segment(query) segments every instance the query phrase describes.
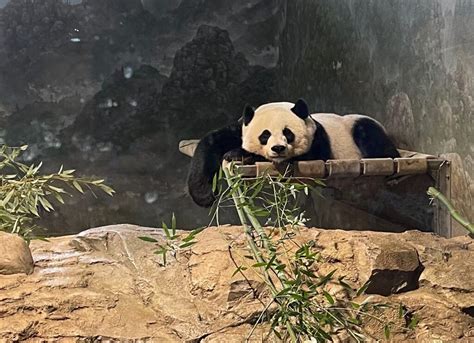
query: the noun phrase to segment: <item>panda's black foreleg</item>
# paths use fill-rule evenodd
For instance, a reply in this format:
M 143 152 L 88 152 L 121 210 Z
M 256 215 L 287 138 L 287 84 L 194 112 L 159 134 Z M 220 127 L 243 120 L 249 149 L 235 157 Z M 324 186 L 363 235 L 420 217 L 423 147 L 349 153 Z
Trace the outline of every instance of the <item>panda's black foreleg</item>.
M 243 163 L 244 165 L 255 164 L 255 162 L 259 162 L 266 161 L 266 159 L 259 155 L 254 154 L 247 151 L 240 147 L 235 149 L 234 149 L 224 154 L 223 159 L 229 162 L 234 161 L 239 161 Z
M 212 188 L 212 183 L 214 176 L 219 170 L 223 157 L 227 152 L 241 147 L 242 142 L 241 137 L 241 124 L 237 122 L 236 123 L 220 129 L 211 132 L 205 135 L 200 141 L 196 149 L 192 158 L 187 181 L 188 189 L 189 193 L 196 204 L 202 207 L 211 207 L 215 198 Z
M 400 155 L 394 144 L 380 125 L 376 122 L 368 118 L 363 118 L 356 121 L 353 127 L 353 138 L 361 153 L 363 158 L 385 158 L 383 157 L 395 158 L 400 157 Z

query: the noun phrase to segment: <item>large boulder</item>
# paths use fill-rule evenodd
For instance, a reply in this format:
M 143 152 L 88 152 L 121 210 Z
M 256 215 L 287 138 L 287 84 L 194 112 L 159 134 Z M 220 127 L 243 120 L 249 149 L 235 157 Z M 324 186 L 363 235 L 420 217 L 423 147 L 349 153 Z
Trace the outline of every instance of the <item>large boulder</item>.
M 226 226 L 206 229 L 197 236 L 197 243 L 187 250 L 169 255 L 165 265 L 160 254 L 155 254 L 156 244 L 139 240 L 138 236 L 149 236 L 163 243 L 164 237 L 162 230 L 128 225 L 114 225 L 85 231 L 77 235 L 53 238 L 49 242 L 33 241 L 31 247 L 36 266 L 33 275 L 0 275 L 0 340 L 13 341 L 63 340 L 74 341 L 98 340 L 120 341 L 131 340 L 178 342 L 241 342 L 248 335 L 268 300 L 268 295 L 260 278 L 250 269 L 246 271 L 246 279 L 238 273 L 233 275 L 237 265 L 248 264 L 242 227 Z M 469 273 L 474 255 L 472 240 L 466 237 L 446 239 L 427 233 L 407 232 L 402 234 L 367 232 L 349 232 L 337 230 L 302 229 L 293 240 L 300 243 L 313 240 L 322 257 L 317 272 L 324 274 L 336 269 L 336 277 L 344 275 L 347 281 L 358 287 L 372 279 L 373 288 L 370 298 L 382 303 L 392 303 L 397 306 L 383 315 L 396 323 L 399 303 L 420 320 L 414 330 L 398 331 L 392 327 L 393 339 L 399 341 L 435 339 L 449 341 L 474 339 L 474 322 L 472 316 L 474 286 L 472 273 Z M 384 327 L 377 321 L 368 320 L 365 329 L 374 339 L 384 339 Z M 252 340 L 261 341 L 271 327 L 265 322 L 253 330 Z M 338 292 L 336 283 L 330 291 Z
M 30 250 L 24 239 L 17 235 L 7 233 L 0 231 L 0 274 L 5 275 L 22 273 L 23 274 L 30 274 L 33 272 L 34 264 Z
M 365 293 L 373 294 L 388 295 L 413 290 L 418 288 L 418 281 L 423 268 L 422 264 L 419 260 L 417 252 L 413 247 L 404 245 L 392 240 L 384 240 L 376 243 L 376 252 L 370 257 L 370 275 L 368 279 L 369 284 Z

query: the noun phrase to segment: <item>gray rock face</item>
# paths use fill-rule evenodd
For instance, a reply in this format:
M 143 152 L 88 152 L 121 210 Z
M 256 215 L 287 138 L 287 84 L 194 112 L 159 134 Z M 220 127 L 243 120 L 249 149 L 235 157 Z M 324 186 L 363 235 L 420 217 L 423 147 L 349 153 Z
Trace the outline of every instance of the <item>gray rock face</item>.
M 462 170 L 455 172 L 466 173 L 473 179 L 474 138 L 474 67 L 473 60 L 465 57 L 474 55 L 474 45 L 466 43 L 474 28 L 474 1 L 426 0 L 415 1 L 399 0 L 382 0 L 373 2 L 361 0 L 326 1 L 298 0 L 287 2 L 285 27 L 281 35 L 280 44 L 279 77 L 278 81 L 283 98 L 292 99 L 302 96 L 315 108 L 338 113 L 366 113 L 376 117 L 394 137 L 398 146 L 429 154 L 458 153 Z M 467 197 L 474 198 L 474 184 L 472 180 L 466 188 L 453 190 L 452 195 L 459 204 Z M 474 208 L 471 204 L 464 213 L 470 220 L 474 222 Z
M 33 271 L 34 265 L 31 253 L 29 247 L 23 239 L 17 235 L 6 233 L 0 231 L 0 274 L 6 275 L 13 274 L 31 274 Z
M 233 275 L 235 265 L 230 256 L 228 247 L 232 242 L 232 255 L 238 266 L 248 263 L 241 227 L 229 226 L 206 229 L 197 236 L 197 243 L 189 250 L 179 251 L 174 257 L 170 254 L 165 267 L 160 256 L 154 253 L 156 245 L 139 240 L 137 236 L 150 236 L 162 243 L 164 238 L 162 230 L 128 225 L 114 225 L 85 231 L 77 235 L 53 238 L 49 242 L 33 241 L 31 247 L 36 265 L 33 275 L 0 275 L 0 340 L 34 342 L 40 340 L 52 340 L 77 341 L 107 339 L 112 341 L 139 340 L 159 342 L 242 342 L 251 330 L 255 321 L 269 300 L 260 278 L 249 267 L 245 279 L 239 274 Z M 464 236 L 449 240 L 425 233 L 413 232 L 395 234 L 312 229 L 301 230 L 294 240 L 301 243 L 313 240 L 322 257 L 314 272 L 324 275 L 337 268 L 335 278 L 342 276 L 355 287 L 359 287 L 372 277 L 374 287 L 387 291 L 387 296 L 369 295 L 378 302 L 392 304 L 394 308 L 383 315 L 401 325 L 406 325 L 398 317 L 398 308 L 400 303 L 420 320 L 414 330 L 392 329 L 392 340 L 397 341 L 430 341 L 436 339 L 446 341 L 469 341 L 474 339 L 474 321 L 472 317 L 474 302 L 474 279 L 470 271 L 474 254 L 472 240 Z M 368 320 L 364 327 L 372 340 L 384 340 L 384 329 L 379 322 Z M 403 287 L 404 275 L 412 275 L 414 280 L 422 263 L 425 268 L 421 274 L 417 288 Z M 255 329 L 252 339 L 259 341 L 270 330 L 268 322 L 264 322 Z M 396 276 L 387 281 L 379 277 L 376 271 Z M 338 292 L 338 283 L 330 283 L 330 292 Z
M 90 99 L 76 105 L 75 110 L 80 112 L 79 116 L 66 110 L 72 107 L 65 102 L 35 104 L 7 118 L 6 124 L 9 128 L 6 137 L 9 144 L 14 145 L 29 143 L 31 153 L 28 161 L 41 159 L 47 165 L 81 166 L 77 169 L 84 175 L 102 175 L 119 193 L 113 198 L 91 198 L 82 201 L 78 198 L 71 199 L 69 205 L 59 208 L 55 215 L 47 215 L 45 220 L 49 228 L 62 232 L 66 226 L 77 232 L 81 228 L 98 226 L 107 223 L 133 221 L 145 225 L 162 221 L 170 213 L 177 212 L 180 223 L 184 227 L 208 224 L 208 210 L 198 208 L 186 194 L 185 182 L 189 160 L 178 152 L 178 141 L 183 138 L 200 137 L 209 131 L 237 120 L 246 101 L 255 105 L 274 99 L 273 87 L 275 75 L 272 70 L 250 65 L 244 55 L 236 51 L 227 31 L 214 26 L 202 25 L 194 32 L 196 36 L 177 50 L 170 76 L 166 78 L 156 69 L 148 65 L 138 67 L 126 66 L 118 69 L 103 82 L 101 90 Z M 93 209 L 101 215 L 87 216 L 81 214 Z M 41 125 L 30 127 L 42 118 Z M 224 215 L 225 221 L 230 222 L 229 216 Z M 43 141 L 51 135 L 47 143 Z
M 386 122 L 385 127 L 387 130 L 394 138 L 397 143 L 397 147 L 403 149 L 407 149 L 417 141 L 415 122 L 410 99 L 406 93 L 400 93 L 394 95 L 388 100 L 386 110 Z

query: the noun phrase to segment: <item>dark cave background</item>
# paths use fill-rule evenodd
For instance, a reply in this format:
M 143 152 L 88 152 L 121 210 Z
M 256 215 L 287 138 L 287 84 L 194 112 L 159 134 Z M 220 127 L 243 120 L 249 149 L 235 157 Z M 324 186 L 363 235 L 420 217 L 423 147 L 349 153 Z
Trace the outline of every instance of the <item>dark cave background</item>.
M 156 227 L 176 213 L 179 227 L 192 228 L 207 224 L 209 212 L 194 205 L 186 192 L 185 182 L 189 158 L 177 152 L 180 139 L 198 138 L 207 132 L 238 118 L 244 103 L 260 104 L 271 101 L 294 100 L 303 96 L 315 111 L 370 114 L 385 125 L 400 147 L 434 154 L 455 153 L 459 161 L 460 189 L 459 202 L 468 216 L 474 216 L 474 20 L 474 0 L 257 0 L 241 1 L 219 0 L 9 0 L 1 0 L 0 6 L 0 142 L 11 145 L 29 144 L 26 162 L 44 161 L 46 171 L 56 169 L 62 164 L 87 176 L 105 177 L 118 193 L 112 198 L 75 197 L 42 222 L 54 234 L 74 233 L 90 227 L 124 222 Z M 231 222 L 234 216 L 228 212 L 224 218 Z

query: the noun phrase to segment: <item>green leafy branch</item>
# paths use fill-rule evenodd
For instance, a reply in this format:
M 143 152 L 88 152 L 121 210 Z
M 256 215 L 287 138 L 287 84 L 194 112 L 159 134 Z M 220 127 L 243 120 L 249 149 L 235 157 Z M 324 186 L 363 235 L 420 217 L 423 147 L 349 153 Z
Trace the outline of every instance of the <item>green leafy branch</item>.
M 105 184 L 103 180 L 96 180 L 74 176 L 75 170 L 64 170 L 62 166 L 57 173 L 43 174 L 39 173 L 43 163 L 27 165 L 17 160 L 28 146 L 12 147 L 1 145 L 0 151 L 0 230 L 18 234 L 27 240 L 40 237 L 35 233 L 41 228 L 34 223 L 40 216 L 41 209 L 47 212 L 54 211 L 53 200 L 64 205 L 64 195 L 72 196 L 71 191 L 82 193 L 90 190 L 95 197 L 94 189 L 98 189 L 109 195 L 113 195 L 114 190 Z
M 356 342 L 365 340 L 362 328 L 362 318 L 367 317 L 383 322 L 378 317 L 370 314 L 375 308 L 380 308 L 380 304 L 372 304 L 367 301 L 358 304 L 354 299 L 365 293 L 368 283 L 356 290 L 341 277 L 335 278 L 336 269 L 324 275 L 316 272 L 323 261 L 314 241 L 301 244 L 292 239 L 307 220 L 298 203 L 299 194 L 309 195 L 309 191 L 318 192 L 316 186 L 324 185 L 320 180 L 308 178 L 301 179 L 288 177 L 286 172 L 278 176 L 263 175 L 253 178 L 244 178 L 232 163 L 228 168 L 224 168 L 213 183 L 213 187 L 220 195 L 217 200 L 217 209 L 226 206 L 227 201 L 232 201 L 244 229 L 247 244 L 255 263 L 252 266 L 263 279 L 271 295 L 271 303 L 264 308 L 268 309 L 272 303 L 276 303 L 276 311 L 272 312 L 270 320 L 273 332 L 280 339 L 294 342 L 308 340 L 316 342 L 331 340 L 334 335 L 344 332 Z M 389 337 L 392 323 L 383 323 L 385 335 Z M 337 295 L 330 291 L 337 285 L 344 290 L 342 295 Z M 244 273 L 247 267 L 238 265 L 235 273 Z M 262 313 L 248 337 L 249 339 L 258 322 L 264 317 Z

